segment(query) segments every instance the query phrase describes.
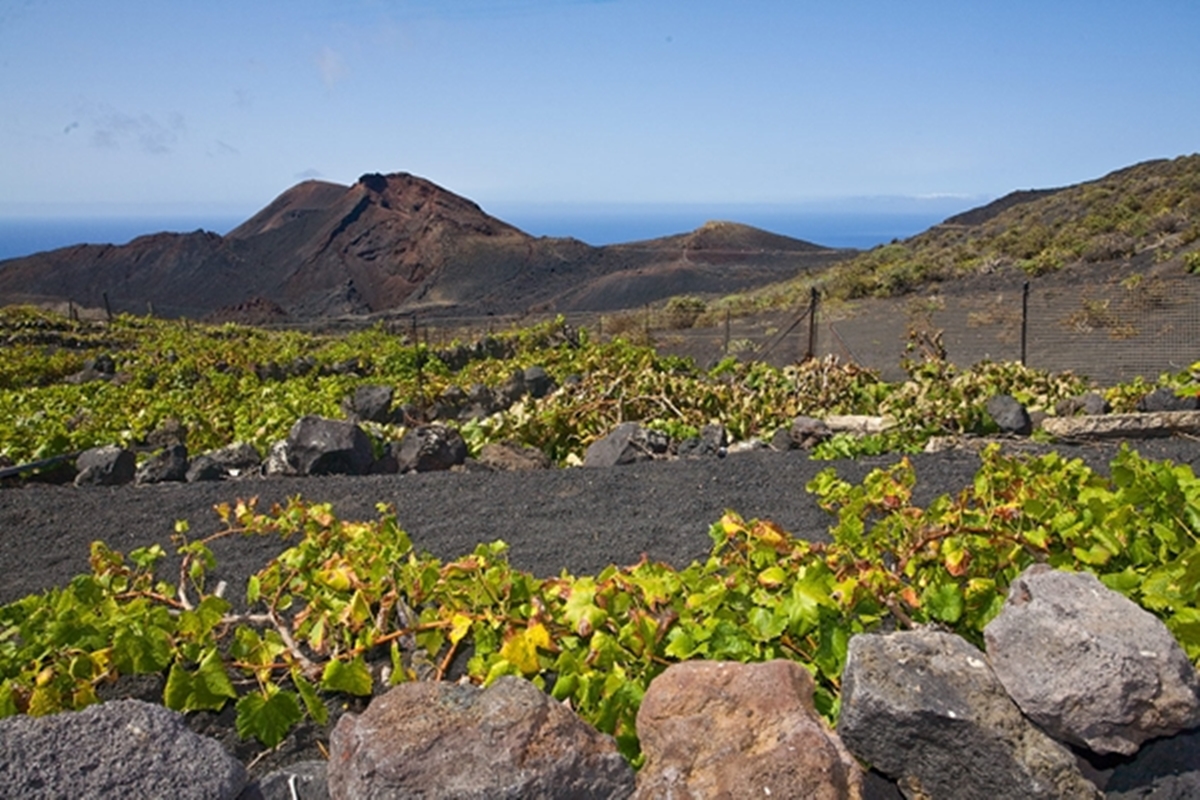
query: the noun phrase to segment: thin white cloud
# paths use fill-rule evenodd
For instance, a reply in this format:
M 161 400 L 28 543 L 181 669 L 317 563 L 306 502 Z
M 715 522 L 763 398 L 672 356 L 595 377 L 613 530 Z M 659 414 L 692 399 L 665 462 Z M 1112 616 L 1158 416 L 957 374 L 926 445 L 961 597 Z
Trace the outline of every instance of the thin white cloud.
M 347 75 L 348 71 L 338 53 L 328 46 L 323 46 L 316 57 L 315 61 L 322 80 L 327 88 L 331 89 Z
M 323 173 L 314 168 L 309 168 L 295 174 L 294 177 L 299 180 L 303 180 L 314 179 L 322 177 Z
M 158 155 L 171 152 L 186 132 L 186 124 L 181 114 L 171 113 L 164 122 L 146 112 L 135 116 L 107 106 L 87 110 L 83 116 L 88 117 L 91 130 L 90 140 L 93 146 L 103 149 L 121 149 L 132 146 L 148 154 Z

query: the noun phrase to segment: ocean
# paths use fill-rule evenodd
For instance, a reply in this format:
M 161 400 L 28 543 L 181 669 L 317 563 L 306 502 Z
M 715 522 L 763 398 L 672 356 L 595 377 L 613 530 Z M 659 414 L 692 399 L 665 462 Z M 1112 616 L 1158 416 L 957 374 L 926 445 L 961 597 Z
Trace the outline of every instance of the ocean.
M 649 211 L 606 210 L 594 213 L 513 210 L 495 215 L 535 236 L 568 236 L 596 245 L 636 241 L 687 232 L 714 218 L 735 221 L 830 247 L 868 249 L 882 243 L 914 235 L 943 220 L 947 213 L 813 212 L 764 211 L 749 209 L 727 209 L 725 214 L 689 210 Z M 82 243 L 99 244 L 123 244 L 139 236 L 159 232 L 190 232 L 200 229 L 225 234 L 244 221 L 242 217 L 199 217 L 0 218 L 0 260 Z

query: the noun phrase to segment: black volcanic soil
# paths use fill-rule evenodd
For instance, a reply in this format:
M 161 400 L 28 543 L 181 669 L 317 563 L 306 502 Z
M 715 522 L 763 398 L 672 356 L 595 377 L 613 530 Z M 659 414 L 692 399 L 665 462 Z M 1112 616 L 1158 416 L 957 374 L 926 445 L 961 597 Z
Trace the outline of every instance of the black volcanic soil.
M 832 465 L 845 479 L 858 480 L 873 467 L 896 462 L 897 456 L 830 462 L 811 461 L 801 452 L 754 451 L 717 458 L 645 463 L 610 469 L 566 469 L 520 473 L 456 472 L 387 476 L 255 479 L 238 482 L 83 488 L 34 484 L 0 489 L 0 604 L 65 582 L 88 569 L 89 542 L 99 539 L 121 552 L 158 542 L 170 552 L 174 521 L 188 519 L 193 540 L 220 528 L 213 505 L 257 496 L 261 511 L 298 495 L 309 501 L 329 502 L 342 519 L 375 519 L 378 502 L 390 503 L 416 546 L 446 560 L 469 552 L 476 544 L 501 539 L 510 544 L 510 562 L 539 576 L 557 575 L 564 568 L 576 574 L 594 573 L 609 564 L 631 565 L 643 555 L 681 567 L 709 552 L 708 528 L 728 508 L 750 517 L 771 519 L 802 538 L 824 539 L 830 520 L 803 487 L 820 470 Z M 918 502 L 968 486 L 979 462 L 971 451 L 912 455 L 918 478 Z M 217 542 L 218 571 L 213 576 L 230 582 L 230 599 L 238 599 L 245 579 L 285 546 L 280 540 L 233 537 Z M 1200 443 L 1190 439 L 1172 438 L 1135 443 L 1143 454 L 1190 464 L 1200 458 Z M 1103 469 L 1117 448 L 1115 444 L 1057 445 L 1058 449 Z

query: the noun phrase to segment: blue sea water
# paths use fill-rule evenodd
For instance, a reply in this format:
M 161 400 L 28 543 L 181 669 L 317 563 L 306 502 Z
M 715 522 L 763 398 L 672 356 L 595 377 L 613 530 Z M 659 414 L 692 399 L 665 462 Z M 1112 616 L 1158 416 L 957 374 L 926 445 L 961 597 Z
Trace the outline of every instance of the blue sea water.
M 726 219 L 827 246 L 865 249 L 920 232 L 942 220 L 946 213 L 890 213 L 730 210 L 724 215 L 700 210 L 632 211 L 616 210 L 591 213 L 514 210 L 496 215 L 534 236 L 570 236 L 593 245 L 629 242 L 688 232 L 713 219 Z M 123 244 L 139 236 L 163 231 L 188 232 L 200 229 L 225 234 L 245 219 L 225 217 L 0 218 L 0 260 L 77 244 Z
M 79 218 L 73 217 L 51 218 L 0 218 L 0 260 L 17 257 L 78 244 L 124 244 L 139 236 L 166 231 L 171 232 L 190 232 L 200 229 L 224 234 L 243 222 L 245 218 L 219 217 L 119 217 Z

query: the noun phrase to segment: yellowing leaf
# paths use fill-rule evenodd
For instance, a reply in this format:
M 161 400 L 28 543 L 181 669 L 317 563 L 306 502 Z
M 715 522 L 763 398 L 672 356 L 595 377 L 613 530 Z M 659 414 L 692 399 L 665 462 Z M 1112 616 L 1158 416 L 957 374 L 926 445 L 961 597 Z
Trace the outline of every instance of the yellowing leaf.
M 472 619 L 461 613 L 455 613 L 451 620 L 451 627 L 449 637 L 452 644 L 457 645 L 467 634 L 470 630 L 472 623 Z
M 500 653 L 501 657 L 515 666 L 523 673 L 527 675 L 536 673 L 540 669 L 537 656 L 537 647 L 548 647 L 550 643 L 549 633 L 541 623 L 537 623 L 513 635 L 501 648 Z

